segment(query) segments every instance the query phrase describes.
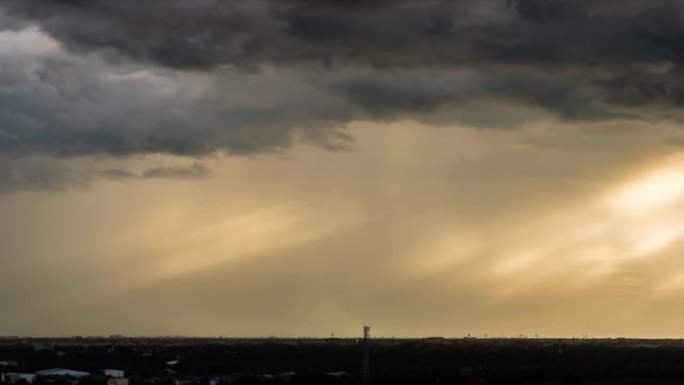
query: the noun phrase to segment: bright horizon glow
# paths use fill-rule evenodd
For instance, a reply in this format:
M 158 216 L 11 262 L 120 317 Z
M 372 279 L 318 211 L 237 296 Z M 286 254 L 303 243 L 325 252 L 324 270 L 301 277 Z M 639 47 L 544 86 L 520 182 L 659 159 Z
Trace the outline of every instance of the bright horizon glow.
M 648 211 L 657 209 L 677 201 L 681 199 L 684 195 L 684 171 L 678 167 L 677 169 L 668 166 L 663 170 L 659 170 L 645 177 L 629 183 L 621 187 L 617 195 L 613 197 L 613 203 L 618 211 L 633 215 L 638 215 Z M 680 167 L 684 167 L 683 163 Z

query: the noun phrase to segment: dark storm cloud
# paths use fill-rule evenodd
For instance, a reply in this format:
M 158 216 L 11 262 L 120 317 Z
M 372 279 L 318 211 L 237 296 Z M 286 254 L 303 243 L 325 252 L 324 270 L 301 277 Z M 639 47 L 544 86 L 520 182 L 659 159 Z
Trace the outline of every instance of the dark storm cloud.
M 174 166 L 163 166 L 150 168 L 140 173 L 138 173 L 123 169 L 111 169 L 101 172 L 100 175 L 108 179 L 116 180 L 139 179 L 201 179 L 205 177 L 209 174 L 209 171 L 203 164 L 196 162 L 189 166 L 176 165 Z
M 258 75 L 220 74 L 198 86 L 193 78 L 152 68 L 106 63 L 96 59 L 88 60 L 70 56 L 58 50 L 36 53 L 15 49 L 0 57 L 0 156 L 27 156 L 37 154 L 64 157 L 103 154 L 115 156 L 133 154 L 160 153 L 190 156 L 200 156 L 216 152 L 243 154 L 263 152 L 278 152 L 290 145 L 295 131 L 310 131 L 312 126 L 319 125 L 325 133 L 334 123 L 350 120 L 352 115 L 331 98 L 312 88 L 287 79 L 262 80 Z M 17 40 L 28 47 L 46 43 L 38 32 L 10 32 L 10 39 Z M 330 137 L 320 138 L 323 145 L 332 145 L 335 140 L 348 140 L 342 136 Z M 201 91 L 189 92 L 188 87 L 199 86 Z
M 133 179 L 140 178 L 140 175 L 135 173 L 128 170 L 120 169 L 110 169 L 101 172 L 102 176 L 108 179 L 116 180 L 120 180 Z
M 595 84 L 580 78 L 564 77 L 556 77 L 528 71 L 517 71 L 502 73 L 483 74 L 473 71 L 452 72 L 436 74 L 425 72 L 363 70 L 342 74 L 332 79 L 326 86 L 353 103 L 361 107 L 376 117 L 391 118 L 400 111 L 407 117 L 415 116 L 420 120 L 430 121 L 429 117 L 440 107 L 457 105 L 480 100 L 486 101 L 495 97 L 504 100 L 510 100 L 543 108 L 553 112 L 563 119 L 583 121 L 634 117 L 628 114 L 615 112 L 607 101 L 620 97 L 615 89 L 623 85 L 603 84 Z M 649 91 L 644 89 L 636 91 L 642 94 Z M 642 96 L 641 103 L 647 103 Z
M 542 87 L 553 88 L 559 83 L 577 82 L 577 77 L 567 77 L 567 71 L 584 72 L 580 82 L 595 82 L 613 96 L 607 100 L 622 104 L 620 94 L 625 88 L 644 92 L 643 84 L 661 80 L 643 79 L 631 85 L 633 63 L 671 62 L 674 69 L 666 81 L 676 83 L 674 92 L 651 99 L 648 90 L 625 102 L 640 105 L 661 102 L 679 105 L 680 69 L 684 54 L 683 5 L 676 1 L 653 1 L 517 0 L 413 1 L 290 1 L 258 0 L 231 2 L 214 0 L 170 2 L 155 0 L 142 3 L 131 1 L 70 1 L 44 0 L 29 3 L 19 0 L 3 0 L 3 10 L 15 17 L 39 23 L 42 28 L 75 52 L 97 52 L 117 56 L 111 60 L 138 60 L 170 68 L 212 70 L 226 65 L 253 72 L 265 63 L 276 66 L 328 72 L 349 67 L 375 67 L 379 69 L 448 71 L 454 68 L 495 68 L 498 77 L 505 75 L 508 67 L 523 67 L 564 78 Z M 558 110 L 560 116 L 568 115 L 567 104 L 545 105 L 547 99 L 525 94 L 524 90 L 503 90 L 503 96 L 496 87 L 489 97 L 521 97 L 522 102 Z M 140 145 L 140 151 L 156 151 L 158 147 L 170 147 L 174 153 L 193 152 L 171 139 L 169 143 L 163 142 Z M 418 91 L 408 104 L 419 106 L 435 104 L 435 92 Z M 581 117 L 585 112 L 581 108 L 569 114 Z M 378 89 L 372 78 L 367 87 Z M 399 84 L 381 92 L 391 93 Z M 588 110 L 591 119 L 597 114 Z M 115 144 L 109 151 L 117 152 Z
M 69 188 L 80 187 L 87 187 L 95 180 L 101 178 L 112 180 L 155 179 L 184 179 L 195 180 L 207 177 L 210 171 L 201 163 L 196 162 L 188 166 L 180 165 L 151 167 L 139 173 L 124 169 L 110 169 L 96 173 L 90 169 L 76 166 L 63 159 L 40 158 L 0 159 L 0 194 L 5 193 L 30 190 L 37 191 L 62 191 Z
M 89 181 L 89 177 L 65 165 L 53 162 L 48 159 L 34 159 L 28 160 L 4 159 L 0 159 L 0 193 L 28 190 L 36 190 L 59 191 L 76 186 L 83 187 L 88 185 Z
M 526 63 L 544 62 L 558 64 L 576 63 L 593 64 L 620 63 L 624 60 L 666 60 L 681 61 L 684 29 L 679 21 L 684 7 L 677 1 L 627 1 L 623 7 L 617 2 L 598 2 L 577 0 L 351 1 L 295 1 L 255 0 L 236 2 L 213 0 L 187 1 L 79 1 L 41 0 L 29 3 L 22 0 L 3 0 L 3 8 L 12 15 L 37 22 L 47 31 L 74 50 L 112 50 L 135 59 L 152 61 L 165 66 L 185 68 L 209 68 L 226 64 L 250 67 L 268 61 L 277 65 L 311 63 L 322 63 L 331 65 L 424 66 L 448 66 L 495 61 Z M 622 9 L 632 10 L 627 15 Z M 355 11 L 361 5 L 370 5 Z
M 208 171 L 201 163 L 195 163 L 188 167 L 182 166 L 170 166 L 153 168 L 145 171 L 142 175 L 145 178 L 161 178 L 184 179 L 197 179 L 205 177 L 208 173 Z
M 671 118 L 684 103 L 684 4 L 675 0 L 638 1 L 540 0 L 385 1 L 283 0 L 220 1 L 216 0 L 141 1 L 77 0 L 0 0 L 0 27 L 10 48 L 33 28 L 34 34 L 47 34 L 60 45 L 47 54 L 23 50 L 0 52 L 0 157 L 118 155 L 160 153 L 196 157 L 219 152 L 238 155 L 285 150 L 297 135 L 330 149 L 348 149 L 352 139 L 341 127 L 355 119 L 413 119 L 436 124 L 492 125 L 491 112 L 461 111 L 470 102 L 531 107 L 564 120 L 652 119 L 653 110 Z M 498 117 L 496 127 L 508 121 L 514 126 L 513 118 Z

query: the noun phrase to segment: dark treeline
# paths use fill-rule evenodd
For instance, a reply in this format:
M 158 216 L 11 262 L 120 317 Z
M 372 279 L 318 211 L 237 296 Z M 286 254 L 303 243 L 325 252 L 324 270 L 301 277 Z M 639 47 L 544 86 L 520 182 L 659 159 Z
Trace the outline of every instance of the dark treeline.
M 124 369 L 132 384 L 172 385 L 177 378 L 192 379 L 199 385 L 212 376 L 233 376 L 230 383 L 344 384 L 359 384 L 362 345 L 357 341 L 349 339 L 288 339 L 239 340 L 225 339 L 65 339 L 61 340 L 6 340 L 0 344 L 0 360 L 16 360 L 20 365 L 12 371 L 28 372 L 57 367 L 88 371 L 94 373 L 106 368 Z M 664 381 L 684 381 L 684 347 L 680 340 L 654 341 L 615 340 L 460 339 L 456 340 L 438 339 L 409 340 L 384 339 L 372 341 L 370 349 L 372 384 L 448 384 L 485 383 L 491 384 L 558 383 L 585 383 L 599 381 L 619 380 L 623 383 L 658 383 Z M 94 385 L 100 383 L 92 379 L 84 379 L 81 385 Z

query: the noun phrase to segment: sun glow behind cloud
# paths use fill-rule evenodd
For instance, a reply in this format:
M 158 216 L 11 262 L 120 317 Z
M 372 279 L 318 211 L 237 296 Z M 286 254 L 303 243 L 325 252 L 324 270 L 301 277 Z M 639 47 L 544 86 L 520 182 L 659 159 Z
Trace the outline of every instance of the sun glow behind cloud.
M 684 225 L 681 220 L 681 209 L 684 204 L 684 154 L 678 154 L 670 157 L 644 174 L 627 182 L 618 188 L 616 193 L 607 201 L 612 213 L 621 221 L 627 224 L 631 229 L 627 238 L 632 247 L 631 253 L 637 256 L 650 255 L 664 250 L 684 236 Z
M 614 187 L 606 194 L 580 204 L 569 204 L 560 212 L 552 216 L 530 217 L 521 229 L 512 229 L 513 234 L 499 249 L 504 250 L 495 258 L 490 272 L 492 280 L 509 283 L 503 286 L 496 286 L 496 295 L 509 297 L 541 287 L 553 287 L 557 289 L 573 291 L 604 284 L 625 267 L 637 261 L 654 257 L 667 251 L 684 238 L 684 225 L 680 219 L 684 205 L 684 161 L 683 155 L 677 155 Z M 667 274 L 679 276 L 678 270 Z
M 616 211 L 622 214 L 633 215 L 638 215 L 646 213 L 650 211 L 656 210 L 680 200 L 684 194 L 684 170 L 680 169 L 674 169 L 668 166 L 663 170 L 659 170 L 640 179 L 632 181 L 621 187 L 615 196 L 611 197 L 611 203 Z

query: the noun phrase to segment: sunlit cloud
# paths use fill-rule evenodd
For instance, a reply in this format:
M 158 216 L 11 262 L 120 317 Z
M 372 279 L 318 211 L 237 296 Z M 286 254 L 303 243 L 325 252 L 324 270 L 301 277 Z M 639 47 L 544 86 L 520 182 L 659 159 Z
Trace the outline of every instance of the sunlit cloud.
M 528 231 L 524 231 L 514 238 L 516 243 L 502 246 L 500 257 L 491 269 L 494 279 L 512 280 L 512 285 L 501 289 L 501 295 L 515 295 L 517 286 L 525 290 L 533 290 L 537 286 L 552 285 L 556 277 L 572 275 L 579 286 L 599 284 L 610 275 L 618 272 L 626 264 L 665 252 L 684 237 L 684 226 L 680 220 L 684 201 L 684 173 L 680 172 L 684 167 L 681 156 L 677 156 L 659 164 L 624 183 L 618 184 L 606 198 L 599 196 L 597 200 L 577 205 L 569 204 L 565 212 L 555 219 L 543 218 L 529 218 Z
M 647 214 L 651 211 L 658 209 L 676 202 L 684 197 L 684 170 L 678 170 L 667 167 L 665 170 L 659 170 L 642 178 L 632 181 L 621 187 L 617 193 L 612 197 L 610 203 L 614 206 L 614 210 L 622 214 L 632 215 Z

